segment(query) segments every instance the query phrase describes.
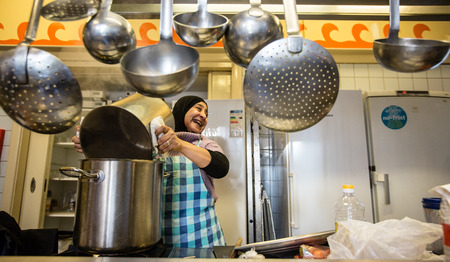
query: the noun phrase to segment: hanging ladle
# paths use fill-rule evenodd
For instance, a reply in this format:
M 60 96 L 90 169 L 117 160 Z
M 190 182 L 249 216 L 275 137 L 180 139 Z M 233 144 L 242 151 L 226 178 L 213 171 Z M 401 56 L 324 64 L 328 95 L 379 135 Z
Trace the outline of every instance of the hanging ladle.
M 0 103 L 4 111 L 17 123 L 32 131 L 45 134 L 55 134 L 68 130 L 77 122 L 81 114 L 82 102 L 81 90 L 77 81 L 72 73 L 66 65 L 56 57 L 49 53 L 30 46 L 36 36 L 43 0 L 35 0 L 24 40 L 14 49 L 6 51 L 0 58 Z
M 231 61 L 242 67 L 247 68 L 254 56 L 263 48 L 267 45 L 276 40 L 283 38 L 283 29 L 278 17 L 266 11 L 261 8 L 261 0 L 250 0 L 251 8 L 234 15 L 230 20 L 222 41 L 224 49 Z
M 390 0 L 390 25 L 388 38 L 374 40 L 373 45 L 373 53 L 378 63 L 390 70 L 400 72 L 411 72 L 409 73 L 425 71 L 437 67 L 448 57 L 450 50 L 450 43 L 434 40 L 407 38 L 398 38 L 400 20 L 399 7 L 399 0 Z
M 134 30 L 128 21 L 120 15 L 110 11 L 112 0 L 103 0 L 101 3 L 101 10 L 85 24 L 83 31 L 83 42 L 85 47 L 92 57 L 103 63 L 110 64 L 115 64 L 119 63 L 122 56 L 136 48 L 136 36 Z
M 205 47 L 217 43 L 224 34 L 227 28 L 228 18 L 222 15 L 207 12 L 207 0 L 198 0 L 198 10 L 195 12 L 176 14 L 173 18 L 175 31 L 184 42 L 191 46 L 200 47 Z
M 172 37 L 173 0 L 161 0 L 160 37 L 159 44 L 142 47 L 134 50 L 124 55 L 120 62 L 122 72 L 128 83 L 140 93 L 147 96 L 158 97 L 166 97 L 175 95 L 189 88 L 194 82 L 197 77 L 199 69 L 199 54 L 194 48 L 175 44 Z

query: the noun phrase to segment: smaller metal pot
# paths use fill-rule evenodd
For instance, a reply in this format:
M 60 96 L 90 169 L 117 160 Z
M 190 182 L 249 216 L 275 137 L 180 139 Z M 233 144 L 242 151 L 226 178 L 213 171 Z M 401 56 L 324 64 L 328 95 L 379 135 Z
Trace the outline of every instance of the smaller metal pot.
M 138 252 L 147 249 L 158 242 L 161 238 L 161 205 L 163 162 L 157 161 L 109 159 L 86 159 L 81 161 L 81 169 L 70 167 L 62 167 L 58 171 L 67 176 L 79 178 L 73 241 L 75 246 L 86 252 L 96 254 L 120 254 Z

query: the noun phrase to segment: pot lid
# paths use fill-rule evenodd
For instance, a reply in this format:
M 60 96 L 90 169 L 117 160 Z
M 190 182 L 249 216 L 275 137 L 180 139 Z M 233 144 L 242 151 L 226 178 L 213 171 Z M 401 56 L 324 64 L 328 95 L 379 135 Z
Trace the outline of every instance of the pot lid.
M 82 123 L 80 130 L 80 139 L 82 148 L 84 153 L 87 158 L 109 158 L 132 159 L 142 159 L 151 160 L 153 153 L 151 138 L 149 131 L 139 118 L 127 110 L 116 106 L 103 106 L 92 110 L 87 114 Z

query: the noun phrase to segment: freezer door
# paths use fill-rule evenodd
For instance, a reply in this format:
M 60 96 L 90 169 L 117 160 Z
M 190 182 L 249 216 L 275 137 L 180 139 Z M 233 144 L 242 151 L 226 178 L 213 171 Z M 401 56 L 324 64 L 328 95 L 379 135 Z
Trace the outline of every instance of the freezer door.
M 208 123 L 206 128 L 203 133 L 208 138 L 215 141 L 220 145 L 228 159 L 230 164 L 230 168 L 228 174 L 223 178 L 214 180 L 215 189 L 219 197 L 216 203 L 216 211 L 224 233 L 227 245 L 234 245 L 240 237 L 243 239 L 243 244 L 247 244 L 247 198 L 245 136 L 245 117 L 244 104 L 243 100 L 210 100 L 206 101 L 208 105 Z
M 374 178 L 379 181 L 375 183 L 374 199 L 377 203 L 378 216 L 380 221 L 388 219 L 401 219 L 406 216 L 421 221 L 425 221 L 424 213 L 421 201 L 423 197 L 431 197 L 429 190 L 435 186 L 450 183 L 450 99 L 441 97 L 368 97 L 367 100 L 369 136 L 371 136 L 371 163 L 376 169 Z M 389 186 L 385 187 L 387 181 Z
M 334 230 L 334 206 L 342 194 L 342 184 L 354 184 L 356 197 L 365 205 L 365 214 L 367 221 L 372 221 L 372 211 L 368 164 L 368 158 L 364 119 L 363 100 L 361 90 L 340 90 L 335 104 L 329 114 L 317 124 L 305 130 L 289 134 L 290 184 L 290 205 L 292 236 L 300 235 L 330 230 Z

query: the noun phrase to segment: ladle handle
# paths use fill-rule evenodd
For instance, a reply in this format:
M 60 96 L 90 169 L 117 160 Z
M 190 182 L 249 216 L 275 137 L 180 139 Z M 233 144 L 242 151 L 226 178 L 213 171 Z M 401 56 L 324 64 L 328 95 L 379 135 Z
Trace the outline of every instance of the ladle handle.
M 35 39 L 39 22 L 41 10 L 42 8 L 43 0 L 34 0 L 31 12 L 30 17 L 25 36 L 21 43 L 17 47 L 15 50 L 15 57 L 14 64 L 16 79 L 17 83 L 24 84 L 28 83 L 27 64 L 28 50 L 29 46 Z
M 31 12 L 29 21 L 26 32 L 25 37 L 22 43 L 31 44 L 35 39 L 38 27 L 43 1 L 44 0 L 35 0 L 33 4 L 32 10 Z
M 101 16 L 108 13 L 110 11 L 112 3 L 112 0 L 102 0 L 101 2 L 101 6 L 99 11 L 98 14 L 100 16 Z
M 390 23 L 389 34 L 388 39 L 398 39 L 399 27 L 400 22 L 399 3 L 401 1 L 397 0 L 390 0 Z
M 202 13 L 206 13 L 207 11 L 207 0 L 198 0 L 198 12 Z
M 248 12 L 252 17 L 261 17 L 264 13 L 264 11 L 260 8 L 261 4 L 261 0 L 250 0 L 251 7 Z
M 160 23 L 160 41 L 163 40 L 169 40 L 173 43 L 172 34 L 172 26 L 173 6 L 173 0 L 161 0 Z
M 300 30 L 298 22 L 298 18 L 296 6 L 296 2 L 293 0 L 283 0 L 285 16 L 286 24 L 286 28 L 288 35 L 300 35 Z
M 287 45 L 288 51 L 294 53 L 298 53 L 302 51 L 303 40 L 301 35 L 298 21 L 298 17 L 295 0 L 283 0 L 285 16 L 287 33 L 288 33 L 288 41 Z

